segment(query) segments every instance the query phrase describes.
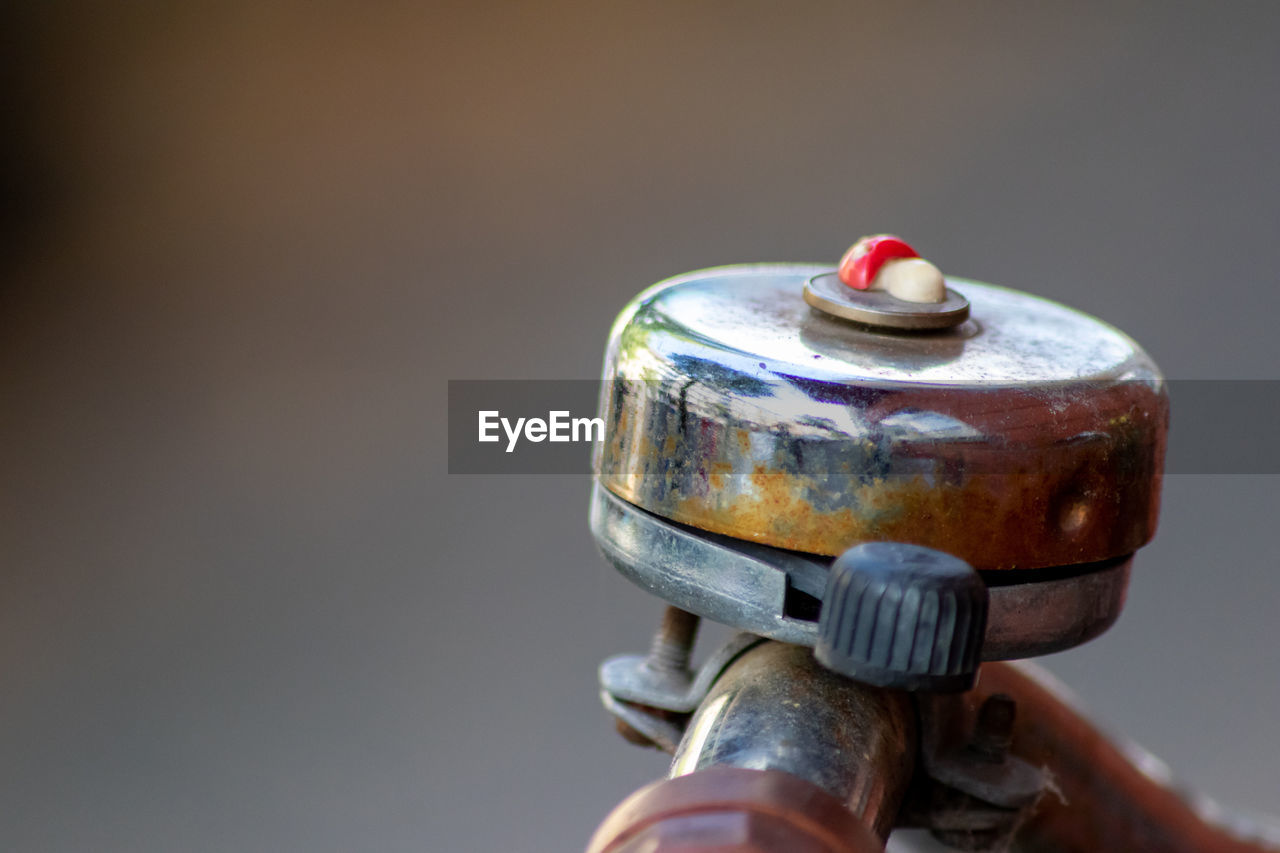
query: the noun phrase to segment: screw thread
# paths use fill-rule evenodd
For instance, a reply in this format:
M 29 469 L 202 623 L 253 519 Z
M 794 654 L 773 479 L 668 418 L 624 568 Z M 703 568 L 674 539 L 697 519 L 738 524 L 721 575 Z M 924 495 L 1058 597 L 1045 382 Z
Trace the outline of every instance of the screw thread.
M 653 638 L 646 661 L 647 665 L 655 670 L 668 671 L 688 671 L 692 649 L 700 621 L 698 616 L 673 606 L 668 606 L 665 610 L 659 627 Z

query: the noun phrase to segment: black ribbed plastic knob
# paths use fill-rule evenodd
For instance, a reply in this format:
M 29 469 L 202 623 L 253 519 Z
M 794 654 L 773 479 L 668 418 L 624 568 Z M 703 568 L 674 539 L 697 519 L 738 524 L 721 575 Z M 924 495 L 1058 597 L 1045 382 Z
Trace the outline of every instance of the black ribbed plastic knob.
M 859 545 L 843 553 L 832 565 L 820 614 L 815 657 L 829 669 L 868 684 L 902 689 L 940 692 L 966 690 L 974 684 L 986 624 L 988 595 L 979 573 L 959 558 L 922 546 L 883 542 Z

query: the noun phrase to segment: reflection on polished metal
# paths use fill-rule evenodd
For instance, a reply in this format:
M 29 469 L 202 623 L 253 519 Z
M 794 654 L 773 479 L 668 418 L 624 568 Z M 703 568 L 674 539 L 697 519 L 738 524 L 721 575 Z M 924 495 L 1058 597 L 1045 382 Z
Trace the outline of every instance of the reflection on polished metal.
M 622 312 L 609 341 L 602 408 L 607 433 L 597 452 L 598 481 L 614 494 L 654 514 L 711 532 L 792 550 L 832 556 L 865 541 L 898 541 L 933 547 L 955 555 L 981 570 L 1023 569 L 1089 563 L 1128 555 L 1150 539 L 1155 530 L 1167 421 L 1167 399 L 1157 367 L 1130 338 L 1098 320 L 1055 303 L 991 285 L 953 280 L 971 303 L 971 318 L 950 329 L 909 334 L 876 331 L 814 310 L 801 297 L 805 281 L 828 270 L 814 265 L 728 266 L 682 276 L 645 291 Z
M 907 693 L 860 685 L 822 668 L 804 648 L 776 643 L 766 643 L 747 652 L 725 671 L 692 719 L 675 756 L 670 775 L 677 777 L 715 766 L 784 771 L 812 783 L 834 795 L 882 839 L 886 838 L 896 818 L 915 764 L 915 712 Z
M 855 290 L 843 284 L 834 271 L 814 276 L 804 283 L 803 297 L 808 304 L 831 315 L 873 326 L 904 330 L 930 330 L 947 328 L 958 325 L 969 317 L 970 303 L 960 294 L 948 287 L 945 300 L 938 303 L 907 302 L 882 291 L 870 290 Z
M 597 485 L 593 491 L 590 518 L 592 532 L 605 556 L 624 575 L 643 588 L 682 609 L 738 629 L 785 642 L 813 647 L 818 633 L 817 613 L 826 589 L 828 559 L 768 547 L 675 524 L 629 504 Z M 1123 608 L 1132 558 L 1127 555 L 1069 571 L 988 572 L 983 576 L 988 584 L 988 620 L 981 653 L 984 660 L 1015 659 L 1065 650 L 1096 637 L 1112 625 Z

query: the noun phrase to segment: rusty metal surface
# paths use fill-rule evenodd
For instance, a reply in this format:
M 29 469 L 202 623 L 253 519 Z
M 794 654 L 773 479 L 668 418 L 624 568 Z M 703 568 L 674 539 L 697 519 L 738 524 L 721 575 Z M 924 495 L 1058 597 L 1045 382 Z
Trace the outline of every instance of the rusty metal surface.
M 985 576 L 989 586 L 989 611 L 982 659 L 990 661 L 1035 657 L 1074 647 L 1099 636 L 1114 624 L 1125 604 L 1133 559 L 1131 555 L 1089 565 L 1088 570 L 1062 577 L 1046 577 L 1044 572 L 1005 572 Z M 1006 578 L 1022 582 L 995 583 Z
M 947 845 L 965 850 L 1005 850 L 1010 837 L 1048 787 L 1050 776 L 1046 771 L 1010 753 L 1013 727 L 1018 711 L 1016 700 L 1000 693 L 989 696 L 979 703 L 966 696 L 917 694 L 916 699 L 920 717 L 920 768 L 913 794 L 900 817 L 900 826 L 924 827 Z
M 1149 851 L 1153 853 L 1251 853 L 1280 850 L 1280 831 L 1239 820 L 1229 829 L 1222 821 L 1222 809 L 1189 799 L 1134 758 L 1135 752 L 1114 744 L 1058 694 L 1058 689 L 1023 665 L 987 664 L 982 667 L 977 688 L 964 698 L 975 706 L 994 694 L 1007 694 L 1016 701 L 1018 710 L 1012 733 L 1011 752 L 1034 766 L 1047 768 L 1051 782 L 1050 790 L 1040 798 L 1013 839 L 1013 850 L 1059 853 L 1093 853 L 1097 851 Z
M 950 280 L 971 300 L 972 318 L 950 330 L 912 334 L 877 332 L 827 316 L 803 303 L 803 282 L 825 268 L 813 265 L 729 266 L 690 274 L 650 288 L 624 310 L 614 328 L 606 356 L 602 408 L 607 435 L 597 451 L 596 470 L 604 487 L 648 511 L 698 528 L 787 549 L 832 555 L 865 541 L 903 541 L 946 550 L 984 571 L 1096 562 L 1130 553 L 1149 540 L 1155 530 L 1168 415 L 1167 397 L 1156 365 L 1130 338 L 1098 320 L 1047 300 L 977 282 Z

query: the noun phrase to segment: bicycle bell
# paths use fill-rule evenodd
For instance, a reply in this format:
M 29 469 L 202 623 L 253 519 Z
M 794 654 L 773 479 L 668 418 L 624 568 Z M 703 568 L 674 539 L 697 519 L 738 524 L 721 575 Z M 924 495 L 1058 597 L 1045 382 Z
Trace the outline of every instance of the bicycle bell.
M 979 660 L 1022 658 L 1068 648 L 1100 634 L 1116 619 L 1123 604 L 1132 555 L 1156 530 L 1169 404 L 1159 369 L 1134 341 L 1110 325 L 1058 303 L 1004 287 L 944 276 L 899 239 L 882 235 L 857 242 L 837 268 L 800 264 L 737 265 L 700 270 L 659 283 L 636 297 L 618 317 L 608 341 L 601 406 L 607 432 L 596 453 L 590 526 L 605 555 L 624 575 L 683 611 L 782 642 L 814 646 L 820 662 L 859 681 L 905 689 L 958 690 L 971 686 Z

